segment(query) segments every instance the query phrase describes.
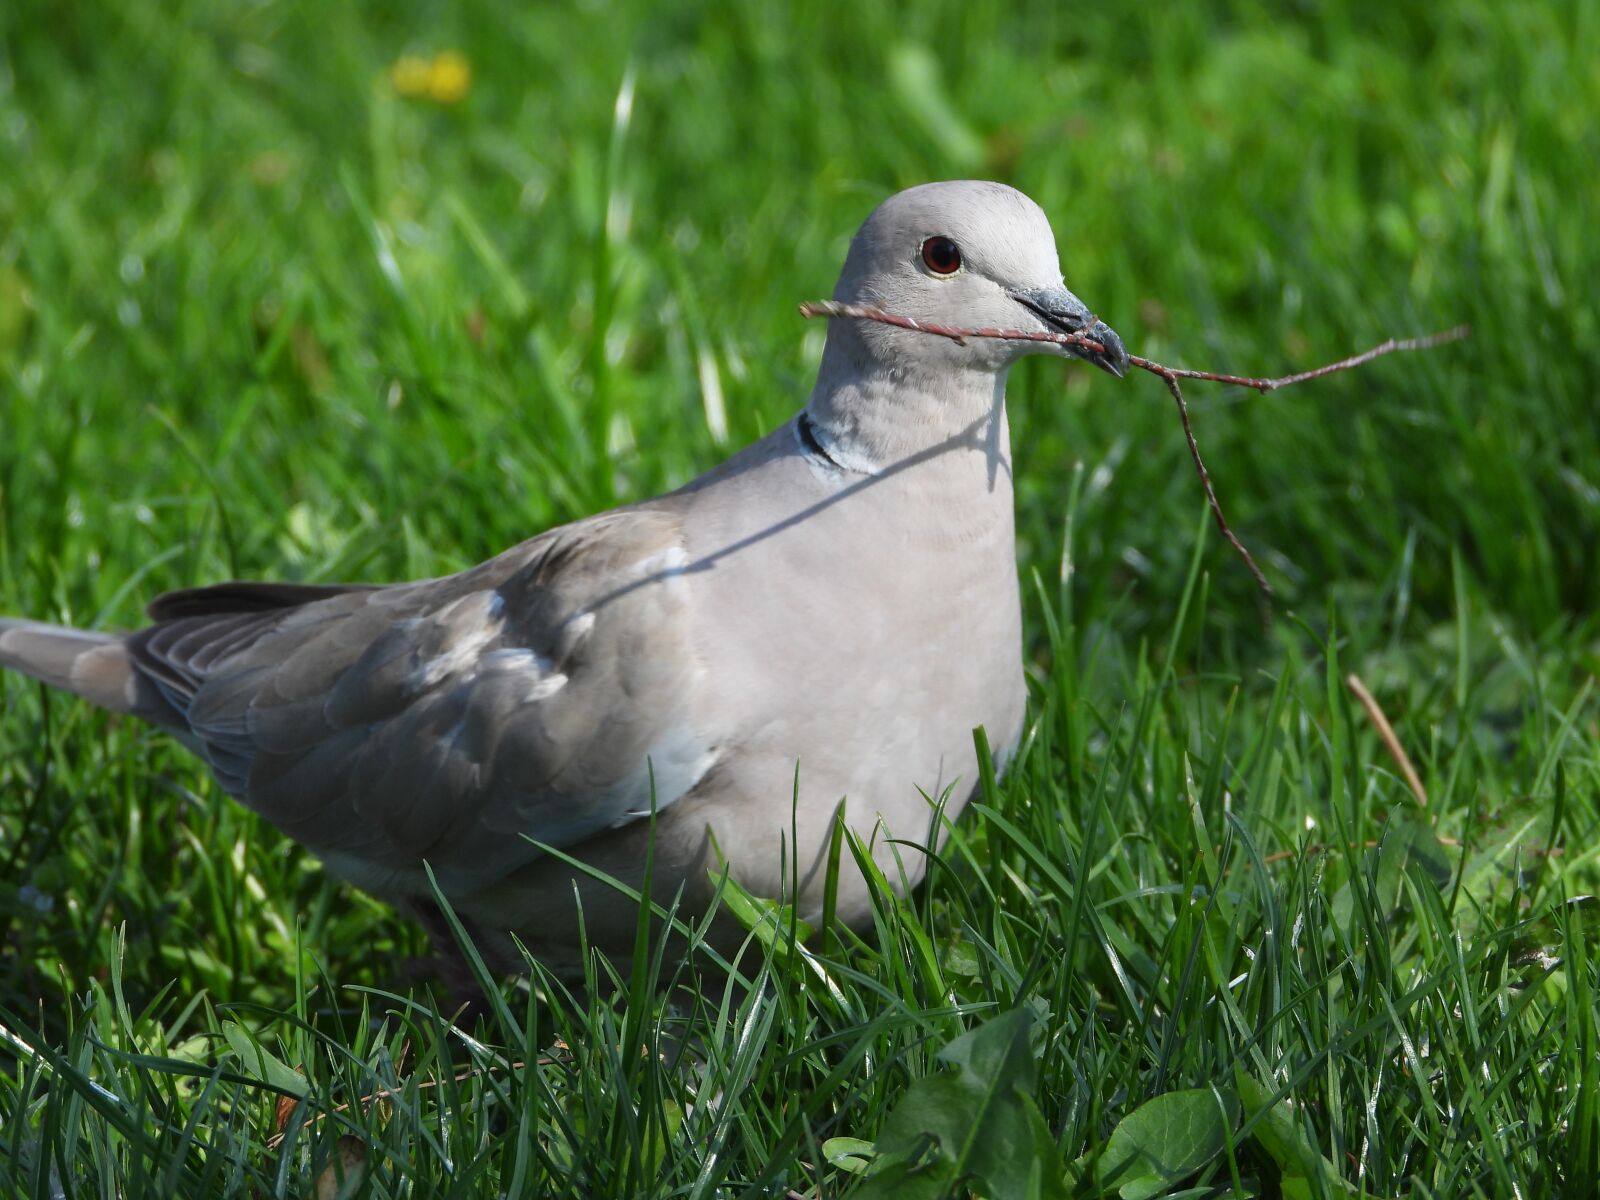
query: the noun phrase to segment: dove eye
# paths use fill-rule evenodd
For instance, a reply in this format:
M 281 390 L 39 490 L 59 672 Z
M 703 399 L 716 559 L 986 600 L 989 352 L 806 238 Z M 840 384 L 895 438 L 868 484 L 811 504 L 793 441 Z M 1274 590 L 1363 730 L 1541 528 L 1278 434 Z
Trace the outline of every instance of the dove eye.
M 922 261 L 931 272 L 940 275 L 951 275 L 961 268 L 962 262 L 960 249 L 954 241 L 945 236 L 931 236 L 922 243 L 921 252 Z

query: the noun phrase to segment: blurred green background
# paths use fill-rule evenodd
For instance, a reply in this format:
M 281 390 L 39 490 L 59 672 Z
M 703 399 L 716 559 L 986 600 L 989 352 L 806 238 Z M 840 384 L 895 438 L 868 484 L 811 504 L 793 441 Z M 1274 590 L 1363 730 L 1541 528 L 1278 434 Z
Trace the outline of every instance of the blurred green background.
M 1122 6 L 996 3 L 348 4 L 5 1 L 0 7 L 0 611 L 101 627 L 131 627 L 155 592 L 232 577 L 386 581 L 457 570 L 551 525 L 682 483 L 789 416 L 807 396 L 825 332 L 794 306 L 827 295 L 855 226 L 889 192 L 929 179 L 986 176 L 1023 188 L 1051 215 L 1069 285 L 1139 353 L 1168 363 L 1264 375 L 1304 369 L 1383 340 L 1471 322 L 1471 339 L 1264 397 L 1193 384 L 1195 427 L 1226 510 L 1279 589 L 1279 621 L 1264 631 L 1248 574 L 1209 533 L 1195 590 L 1185 591 L 1204 503 L 1161 383 L 1031 359 L 1011 381 L 1021 567 L 1038 725 L 1002 805 L 1035 841 L 1000 853 L 1036 905 L 937 880 L 919 901 L 950 960 L 1010 947 L 1054 1023 L 1037 1099 L 1068 1157 L 1099 1144 L 1122 1111 L 1175 1085 L 1207 1086 L 1253 1055 L 1279 1054 L 1321 1150 L 1382 1190 L 1432 1167 L 1432 1196 L 1472 1178 L 1486 1189 L 1600 1160 L 1593 986 L 1519 992 L 1448 958 L 1459 943 L 1477 971 L 1523 917 L 1545 919 L 1568 891 L 1593 890 L 1600 821 L 1594 674 L 1600 667 L 1600 236 L 1600 3 L 1363 0 Z M 284 1008 L 314 959 L 342 980 L 383 981 L 418 936 L 374 901 L 336 889 L 165 741 L 6 677 L 0 679 L 0 1022 L 82 1050 L 87 1036 L 208 1064 L 220 1053 L 214 1012 L 174 1005 L 203 994 Z M 1339 703 L 1344 669 L 1359 670 L 1393 717 L 1435 800 L 1426 821 L 1461 863 L 1448 915 L 1396 910 L 1393 942 L 1349 916 L 1373 846 L 1408 802 L 1370 728 Z M 1297 1002 L 1269 1045 L 1219 1016 L 1269 969 L 1252 931 L 1204 942 L 1185 921 L 1266 922 L 1300 904 L 1332 958 L 1286 950 L 1278 969 Z M 772 1057 L 752 1098 L 834 1090 L 833 1129 L 871 1139 L 908 1080 L 893 1071 L 840 1081 L 815 1061 Z M 1200 919 L 1183 905 L 1224 827 L 1281 865 Z M 1111 931 L 1098 959 L 1041 867 L 1082 853 L 1096 866 L 1082 893 Z M 791 1117 L 780 1102 L 754 1116 L 718 1171 L 756 1174 Z M 920 1027 L 880 1052 L 911 1076 L 935 1069 Z M 1396 1070 L 1388 1016 L 1449 1078 Z M 700 1178 L 705 1141 L 683 1134 L 660 1180 Z M 83 1071 L 137 1092 L 129 1062 L 108 1052 Z M 378 1085 L 331 1073 L 329 1108 Z M 113 965 L 146 1028 L 101 991 Z M 609 1143 L 575 1152 L 597 1175 L 621 1160 Z M 923 1000 L 942 1041 L 954 1033 L 942 993 Z M 1355 847 L 1344 860 L 1310 857 L 1336 830 Z M 991 930 L 1036 912 L 1041 925 L 1010 942 Z M 1505 869 L 1533 843 L 1547 874 Z M 1479 1004 L 1495 1043 L 1457 1016 Z M 172 1136 L 172 1162 L 196 1159 L 187 1134 Z M 1083 1079 L 1116 1082 L 1105 1108 Z M 974 817 L 980 844 L 1012 845 Z

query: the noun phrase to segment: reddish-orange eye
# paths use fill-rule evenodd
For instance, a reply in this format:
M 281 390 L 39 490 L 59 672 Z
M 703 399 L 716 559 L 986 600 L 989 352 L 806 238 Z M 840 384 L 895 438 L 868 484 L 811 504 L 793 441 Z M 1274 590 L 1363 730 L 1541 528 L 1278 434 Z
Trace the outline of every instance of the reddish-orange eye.
M 935 274 L 944 275 L 952 274 L 961 268 L 962 262 L 960 249 L 954 241 L 945 236 L 934 236 L 928 238 L 922 243 L 921 250 L 922 259 L 927 268 Z

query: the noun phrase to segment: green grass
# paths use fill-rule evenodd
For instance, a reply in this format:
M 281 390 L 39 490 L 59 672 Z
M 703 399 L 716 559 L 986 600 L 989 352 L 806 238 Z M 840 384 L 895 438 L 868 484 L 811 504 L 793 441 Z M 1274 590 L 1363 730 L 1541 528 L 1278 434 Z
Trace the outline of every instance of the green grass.
M 7 675 L 0 699 L 0 1190 L 25 1196 L 311 1196 L 343 1148 L 363 1196 L 882 1194 L 917 1132 L 969 1120 L 973 1157 L 929 1141 L 898 1195 L 941 1195 L 955 1171 L 998 1195 L 1018 1170 L 1044 1195 L 1139 1187 L 1093 1159 L 1149 1124 L 1168 1150 L 1206 1141 L 1160 1121 L 1201 1094 L 1218 1137 L 1172 1195 L 1591 1196 L 1600 1177 L 1600 982 L 1594 938 L 1600 828 L 1600 402 L 1600 241 L 1600 4 L 1526 3 L 1113 6 L 704 4 L 531 5 L 81 4 L 18 0 L 0 7 L 0 612 L 117 628 L 159 590 L 233 577 L 395 580 L 458 569 L 546 526 L 678 484 L 785 418 L 804 400 L 822 338 L 793 305 L 828 294 L 850 232 L 884 194 L 929 178 L 988 175 L 1024 188 L 1053 216 L 1070 285 L 1140 353 L 1181 364 L 1266 373 L 1306 367 L 1386 338 L 1472 321 L 1472 340 L 1267 397 L 1192 387 L 1197 430 L 1226 507 L 1280 589 L 1279 619 L 1263 631 L 1247 574 L 1207 532 L 1200 494 L 1160 382 L 1029 361 L 1010 387 L 1033 707 L 1016 769 L 961 821 L 931 881 L 858 938 L 769 927 L 739 961 L 753 988 L 729 989 L 703 954 L 680 969 L 674 1007 L 638 982 L 571 995 L 537 974 L 474 1031 L 454 1028 L 424 994 L 391 994 L 421 935 L 374 901 L 329 884 L 315 864 L 229 800 L 169 741 Z M 387 71 L 401 54 L 461 49 L 474 77 L 459 105 L 401 97 Z M 1419 809 L 1342 678 L 1353 671 L 1377 694 L 1429 790 Z M 839 1137 L 880 1144 L 879 1178 L 861 1183 Z M 943 1067 L 936 1054 L 975 1028 L 987 1053 Z M 275 1107 L 283 1090 L 305 1092 L 277 1142 Z M 688 1044 L 692 1070 L 638 1050 Z

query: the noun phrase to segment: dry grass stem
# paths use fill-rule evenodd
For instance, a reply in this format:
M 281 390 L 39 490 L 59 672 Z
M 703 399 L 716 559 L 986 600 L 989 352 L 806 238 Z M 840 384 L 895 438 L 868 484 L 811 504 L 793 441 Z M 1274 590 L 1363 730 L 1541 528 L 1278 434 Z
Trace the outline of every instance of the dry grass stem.
M 1389 754 L 1396 764 L 1420 807 L 1427 807 L 1428 801 L 1425 789 L 1420 779 L 1386 715 L 1358 675 L 1352 673 L 1347 675 L 1345 681 L 1348 688 L 1361 704 L 1378 732 Z

